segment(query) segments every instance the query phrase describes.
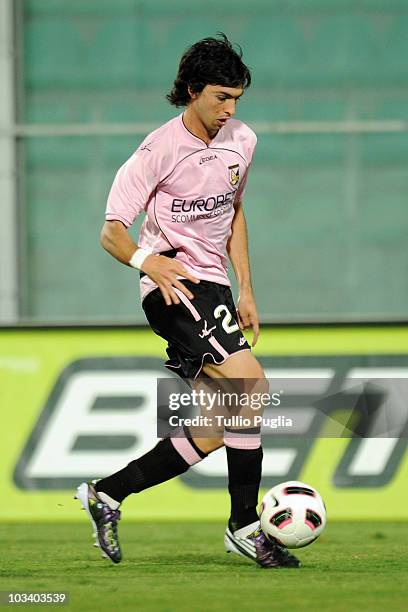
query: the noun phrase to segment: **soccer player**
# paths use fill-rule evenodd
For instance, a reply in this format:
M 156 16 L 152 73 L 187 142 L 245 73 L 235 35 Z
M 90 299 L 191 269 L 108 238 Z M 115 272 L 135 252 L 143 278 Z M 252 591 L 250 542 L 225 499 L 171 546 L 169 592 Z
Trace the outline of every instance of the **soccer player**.
M 245 187 L 256 143 L 256 136 L 248 126 L 233 118 L 238 101 L 251 82 L 250 71 L 242 60 L 242 51 L 236 51 L 224 34 L 215 38 L 206 38 L 195 43 L 182 56 L 172 91 L 166 97 L 175 107 L 185 107 L 184 111 L 147 136 L 137 150 L 118 171 L 109 195 L 101 241 L 104 248 L 120 262 L 140 270 L 142 306 L 152 330 L 168 341 L 166 366 L 186 379 L 195 381 L 200 373 L 214 379 L 254 379 L 265 382 L 264 373 L 241 331 L 252 326 L 254 347 L 259 333 L 259 321 L 251 283 L 243 200 Z M 260 529 L 257 507 L 261 475 L 262 453 L 260 428 L 241 429 L 232 427 L 214 437 L 197 436 L 193 428 L 184 430 L 184 436 L 162 438 L 153 449 L 111 476 L 78 486 L 77 495 L 89 515 L 103 553 L 117 564 L 122 558 L 118 537 L 119 507 L 126 497 L 178 476 L 222 446 L 226 446 L 231 512 L 224 540 L 227 551 L 238 553 L 265 567 L 299 567 L 299 561 L 278 543 L 269 541 Z M 231 261 L 239 288 L 238 309 L 234 305 L 227 273 L 227 255 Z M 147 213 L 136 245 L 127 230 L 141 212 Z

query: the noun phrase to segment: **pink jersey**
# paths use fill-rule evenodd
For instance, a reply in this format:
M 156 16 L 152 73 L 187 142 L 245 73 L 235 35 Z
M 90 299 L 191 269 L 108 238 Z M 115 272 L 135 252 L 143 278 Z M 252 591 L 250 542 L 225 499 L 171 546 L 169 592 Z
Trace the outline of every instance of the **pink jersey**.
M 186 128 L 181 113 L 150 134 L 135 152 L 118 171 L 109 194 L 106 212 L 106 220 L 119 220 L 128 228 L 142 211 L 146 212 L 137 245 L 155 254 L 177 249 L 176 259 L 197 278 L 219 283 L 229 286 L 226 248 L 234 213 L 234 203 L 242 200 L 248 173 L 256 143 L 256 135 L 246 124 L 231 118 L 220 130 L 208 146 Z M 140 280 L 142 299 L 157 286 L 147 275 Z

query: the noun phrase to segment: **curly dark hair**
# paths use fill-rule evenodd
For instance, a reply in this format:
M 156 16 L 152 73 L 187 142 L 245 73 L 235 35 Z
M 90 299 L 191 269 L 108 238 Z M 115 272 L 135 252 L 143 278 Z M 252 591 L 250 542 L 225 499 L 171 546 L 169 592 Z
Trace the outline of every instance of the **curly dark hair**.
M 216 34 L 219 38 L 208 37 L 197 42 L 185 51 L 181 59 L 177 76 L 171 91 L 166 97 L 169 102 L 176 107 L 185 106 L 191 101 L 188 86 L 193 93 L 200 93 L 206 85 L 219 85 L 227 87 L 241 87 L 245 89 L 251 85 L 251 74 L 249 68 L 242 62 L 242 49 L 237 45 L 237 50 L 235 50 L 225 34 L 220 32 Z

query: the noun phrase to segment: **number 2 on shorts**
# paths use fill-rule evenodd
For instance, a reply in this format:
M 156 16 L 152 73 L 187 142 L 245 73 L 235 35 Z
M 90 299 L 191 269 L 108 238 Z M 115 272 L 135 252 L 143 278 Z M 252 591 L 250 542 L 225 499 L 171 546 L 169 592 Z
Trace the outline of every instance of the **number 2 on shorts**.
M 217 319 L 221 317 L 224 312 L 224 317 L 222 321 L 222 326 L 227 335 L 239 330 L 239 326 L 237 322 L 230 325 L 232 319 L 232 315 L 226 305 L 222 304 L 217 306 L 214 310 L 214 317 Z

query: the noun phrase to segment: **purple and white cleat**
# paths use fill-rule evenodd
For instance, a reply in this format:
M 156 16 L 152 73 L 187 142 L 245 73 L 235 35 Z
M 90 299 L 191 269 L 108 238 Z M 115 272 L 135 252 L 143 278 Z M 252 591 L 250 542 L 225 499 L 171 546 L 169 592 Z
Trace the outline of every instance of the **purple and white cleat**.
M 95 490 L 91 483 L 83 482 L 77 489 L 75 498 L 79 500 L 89 517 L 93 527 L 93 534 L 96 540 L 96 546 L 100 547 L 102 551 L 102 556 L 110 558 L 113 563 L 120 563 L 122 556 L 118 538 L 117 524 L 120 519 L 120 511 L 112 509 L 109 505 L 101 500 Z
M 267 568 L 281 568 L 283 567 L 296 568 L 300 567 L 300 561 L 284 547 L 266 537 L 260 526 L 259 522 L 255 522 L 232 533 L 228 526 L 225 533 L 224 541 L 225 547 L 227 552 L 232 552 L 246 557 L 257 563 L 262 567 Z

